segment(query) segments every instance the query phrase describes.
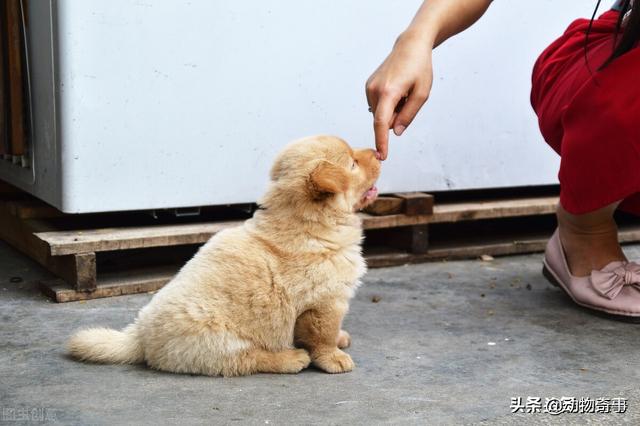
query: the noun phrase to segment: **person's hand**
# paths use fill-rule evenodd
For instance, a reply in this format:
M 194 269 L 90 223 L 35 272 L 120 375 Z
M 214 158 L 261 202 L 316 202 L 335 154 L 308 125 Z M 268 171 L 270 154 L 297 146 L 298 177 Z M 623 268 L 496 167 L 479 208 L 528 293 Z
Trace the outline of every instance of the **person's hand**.
M 393 128 L 395 135 L 400 136 L 411 123 L 418 112 L 428 98 L 432 84 L 432 64 L 431 57 L 432 47 L 427 43 L 405 32 L 398 39 L 392 51 L 380 66 L 368 79 L 366 85 L 366 94 L 368 103 L 373 116 L 376 148 L 382 161 L 386 159 L 388 154 L 389 129 Z

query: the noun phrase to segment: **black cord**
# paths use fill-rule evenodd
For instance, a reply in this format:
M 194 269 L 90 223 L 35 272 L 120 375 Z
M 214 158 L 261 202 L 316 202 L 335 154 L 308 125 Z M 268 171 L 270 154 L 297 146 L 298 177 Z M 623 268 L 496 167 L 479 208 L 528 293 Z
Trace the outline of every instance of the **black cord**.
M 589 36 L 591 32 L 593 25 L 594 20 L 602 0 L 597 0 L 596 6 L 589 23 L 585 37 L 584 50 L 584 54 L 585 64 L 591 76 L 594 77 L 594 74 L 589 62 L 588 55 L 588 46 Z M 630 0 L 626 0 L 627 3 Z

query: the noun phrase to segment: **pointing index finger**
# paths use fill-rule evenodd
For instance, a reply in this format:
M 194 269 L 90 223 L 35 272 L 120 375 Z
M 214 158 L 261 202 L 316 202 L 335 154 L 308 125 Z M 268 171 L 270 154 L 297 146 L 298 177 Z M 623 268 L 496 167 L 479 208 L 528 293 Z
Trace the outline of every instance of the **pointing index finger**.
M 374 118 L 374 128 L 376 147 L 377 150 L 380 154 L 382 160 L 387 159 L 388 149 L 389 131 L 394 112 L 394 107 L 396 100 L 390 97 L 382 97 L 379 101 L 375 109 Z

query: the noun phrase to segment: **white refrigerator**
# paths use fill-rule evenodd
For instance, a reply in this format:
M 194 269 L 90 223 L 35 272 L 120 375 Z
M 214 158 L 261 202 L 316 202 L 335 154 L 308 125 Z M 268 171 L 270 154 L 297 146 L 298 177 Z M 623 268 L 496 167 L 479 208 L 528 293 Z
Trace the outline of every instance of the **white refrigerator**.
M 416 0 L 396 2 L 377 0 L 256 1 L 188 0 L 32 0 L 26 3 L 28 60 L 31 106 L 30 156 L 24 165 L 0 160 L 0 177 L 68 213 L 80 213 L 173 208 L 253 202 L 265 191 L 271 162 L 283 145 L 296 138 L 319 133 L 339 135 L 356 147 L 373 146 L 372 120 L 364 95 L 365 80 L 390 51 L 397 35 L 404 29 L 421 2 Z M 391 137 L 389 160 L 384 163 L 379 187 L 382 192 L 453 190 L 555 184 L 559 160 L 542 139 L 529 103 L 530 75 L 535 58 L 575 18 L 592 14 L 593 2 L 575 0 L 500 1 L 496 1 L 478 24 L 438 48 L 434 56 L 434 87 L 429 102 L 402 138 Z

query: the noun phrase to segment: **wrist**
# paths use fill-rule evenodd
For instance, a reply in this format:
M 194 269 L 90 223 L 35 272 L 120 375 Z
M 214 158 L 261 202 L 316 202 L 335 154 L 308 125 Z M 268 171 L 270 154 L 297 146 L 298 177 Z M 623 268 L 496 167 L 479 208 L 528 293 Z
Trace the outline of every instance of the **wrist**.
M 434 47 L 436 36 L 427 31 L 420 31 L 416 29 L 409 28 L 401 33 L 396 40 L 395 46 L 402 46 L 407 45 L 414 46 L 418 48 L 426 48 L 432 50 Z

